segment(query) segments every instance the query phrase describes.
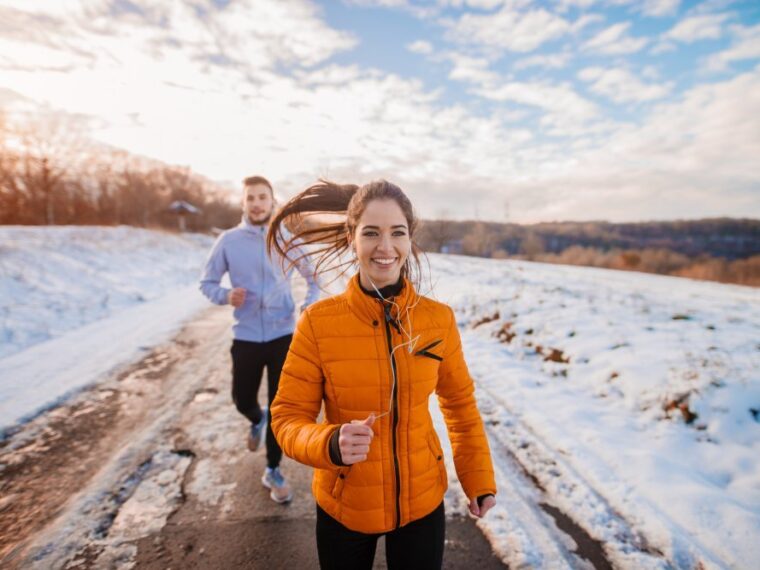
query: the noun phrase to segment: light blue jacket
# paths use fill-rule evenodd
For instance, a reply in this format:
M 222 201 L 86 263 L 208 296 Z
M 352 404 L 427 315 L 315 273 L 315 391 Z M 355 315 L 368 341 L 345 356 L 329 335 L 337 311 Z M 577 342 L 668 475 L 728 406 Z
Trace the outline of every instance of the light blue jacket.
M 204 295 L 215 304 L 222 305 L 228 304 L 229 289 L 220 285 L 223 275 L 228 273 L 233 288 L 243 288 L 247 291 L 244 305 L 234 309 L 235 323 L 233 327 L 234 339 L 257 342 L 266 342 L 293 333 L 295 324 L 293 300 L 290 281 L 293 269 L 284 272 L 278 256 L 275 252 L 270 260 L 266 251 L 266 234 L 268 227 L 252 225 L 244 215 L 241 223 L 236 227 L 222 233 L 214 244 L 206 263 L 200 283 L 200 288 Z M 308 292 L 301 310 L 319 298 L 319 288 L 314 278 L 312 265 L 304 258 L 296 266 L 299 272 L 307 280 Z

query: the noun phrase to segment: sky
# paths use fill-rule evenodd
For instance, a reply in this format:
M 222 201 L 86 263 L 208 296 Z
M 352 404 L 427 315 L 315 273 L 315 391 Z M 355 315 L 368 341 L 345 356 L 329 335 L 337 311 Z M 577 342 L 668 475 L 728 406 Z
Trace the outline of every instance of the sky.
M 0 0 L 0 106 L 10 122 L 37 113 L 55 111 L 80 122 L 94 140 L 169 163 L 181 165 L 237 189 L 243 177 L 255 173 L 269 177 L 281 197 L 291 196 L 320 177 L 360 184 L 383 177 L 403 187 L 421 216 L 518 222 L 569 220 L 633 221 L 727 216 L 760 218 L 760 2 L 751 1 L 619 0 L 332 0 Z

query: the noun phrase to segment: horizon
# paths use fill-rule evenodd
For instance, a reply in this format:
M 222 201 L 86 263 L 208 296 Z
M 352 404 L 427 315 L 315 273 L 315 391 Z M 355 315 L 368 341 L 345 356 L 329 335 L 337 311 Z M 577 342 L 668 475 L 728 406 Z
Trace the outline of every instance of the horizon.
M 723 220 L 738 222 L 760 222 L 760 217 L 756 218 L 724 216 L 719 217 L 685 218 L 650 219 L 625 221 L 621 222 L 599 219 L 589 219 L 585 220 L 581 219 L 547 220 L 535 222 L 495 221 L 484 219 L 475 219 L 469 218 L 459 219 L 443 218 L 445 219 L 431 218 L 424 218 L 420 217 L 420 221 L 449 221 L 459 223 L 478 223 L 527 226 L 531 225 L 550 224 L 613 224 L 617 225 L 626 224 L 648 224 L 688 222 L 686 223 L 696 222 L 725 221 Z

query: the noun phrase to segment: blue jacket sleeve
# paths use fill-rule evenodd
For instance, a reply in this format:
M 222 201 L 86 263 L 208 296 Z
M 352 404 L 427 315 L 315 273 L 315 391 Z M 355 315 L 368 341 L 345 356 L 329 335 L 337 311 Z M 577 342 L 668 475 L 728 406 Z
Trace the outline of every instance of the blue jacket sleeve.
M 302 311 L 311 304 L 319 299 L 320 295 L 320 289 L 315 274 L 313 265 L 307 256 L 300 258 L 296 264 L 296 268 L 305 280 L 307 284 L 307 293 L 301 308 Z M 296 257 L 301 256 L 304 252 L 300 246 L 294 252 Z
M 305 279 L 307 286 L 307 293 L 303 303 L 300 309 L 302 311 L 311 304 L 319 299 L 321 291 L 315 275 L 315 270 L 314 266 L 306 254 L 307 252 L 300 241 L 296 241 L 295 246 L 288 255 L 288 261 L 293 260 L 293 264 L 300 274 Z M 283 239 L 283 243 L 290 239 L 291 235 L 287 230 L 281 236 Z
M 215 243 L 207 259 L 200 282 L 200 289 L 205 296 L 212 302 L 218 305 L 224 305 L 228 303 L 228 294 L 230 290 L 220 285 L 221 279 L 228 270 L 227 262 L 224 250 L 223 240 L 224 236 L 220 236 Z

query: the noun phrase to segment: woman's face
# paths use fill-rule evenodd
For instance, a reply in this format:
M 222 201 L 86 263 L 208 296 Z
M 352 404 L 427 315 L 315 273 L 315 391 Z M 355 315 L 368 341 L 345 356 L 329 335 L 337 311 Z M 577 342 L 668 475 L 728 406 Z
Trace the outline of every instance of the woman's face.
M 376 199 L 367 204 L 354 232 L 353 242 L 360 270 L 360 282 L 365 289 L 373 290 L 373 285 L 378 288 L 395 283 L 399 280 L 401 270 L 411 250 L 411 241 L 407 220 L 397 202 L 391 199 Z

